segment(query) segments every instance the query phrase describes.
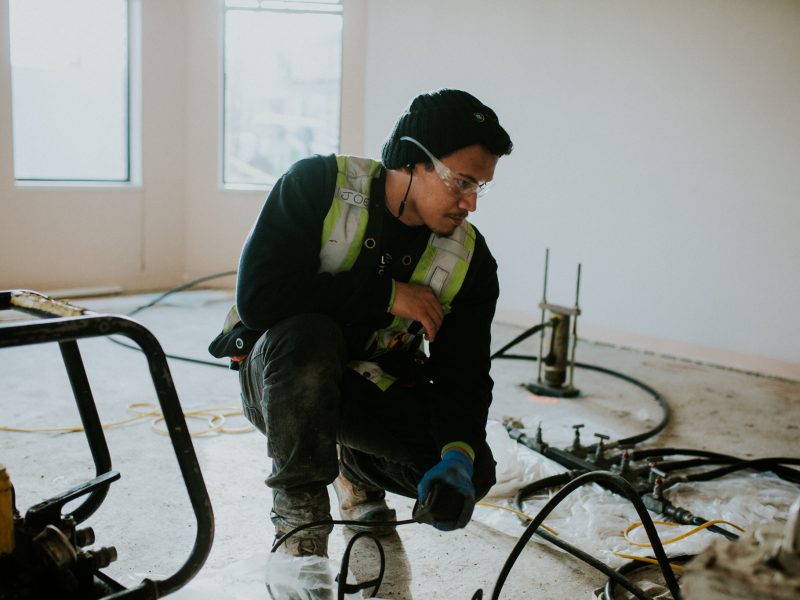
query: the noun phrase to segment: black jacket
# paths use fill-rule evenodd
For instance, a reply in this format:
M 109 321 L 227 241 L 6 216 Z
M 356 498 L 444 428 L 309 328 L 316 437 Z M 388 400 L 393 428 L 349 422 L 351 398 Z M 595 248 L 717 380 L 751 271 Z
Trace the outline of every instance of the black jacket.
M 385 169 L 372 186 L 367 237 L 375 237 L 377 243 L 372 251 L 362 246 L 358 259 L 350 271 L 338 273 L 318 273 L 322 225 L 333 199 L 337 169 L 335 155 L 306 158 L 296 163 L 279 179 L 270 193 L 244 245 L 239 266 L 235 302 L 251 346 L 262 332 L 286 317 L 306 313 L 324 313 L 340 323 L 353 358 L 366 358 L 359 355 L 372 332 L 388 325 L 394 317 L 387 312 L 393 280 L 408 282 L 431 233 L 426 227 L 407 227 L 385 209 Z M 426 379 L 431 380 L 435 432 L 442 445 L 455 441 L 465 441 L 474 448 L 485 438 L 485 428 L 493 383 L 490 377 L 490 328 L 499 291 L 496 264 L 482 235 L 476 230 L 475 251 L 464 282 L 433 343 L 429 345 L 430 357 L 424 366 Z M 221 342 L 218 337 L 216 353 L 212 345 L 212 353 L 219 355 Z M 240 350 L 221 355 L 242 354 Z

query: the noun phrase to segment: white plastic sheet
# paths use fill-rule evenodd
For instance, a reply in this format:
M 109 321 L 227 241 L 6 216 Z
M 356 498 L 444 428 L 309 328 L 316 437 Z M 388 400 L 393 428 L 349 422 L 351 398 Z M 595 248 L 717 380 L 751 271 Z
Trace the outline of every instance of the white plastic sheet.
M 774 520 L 785 520 L 789 507 L 800 493 L 799 488 L 770 474 L 748 473 L 728 476 L 713 481 L 680 484 L 667 490 L 666 496 L 672 503 L 708 520 L 723 519 L 747 529 Z M 560 537 L 615 568 L 629 561 L 614 553 L 652 557 L 652 549 L 633 545 L 624 538 L 624 530 L 641 519 L 627 500 L 594 484 L 574 490 L 545 520 L 545 524 L 557 531 Z M 487 438 L 497 461 L 497 483 L 484 501 L 513 508 L 513 498 L 518 489 L 528 482 L 565 471 L 564 467 L 521 445 L 510 438 L 502 424 L 492 421 L 487 425 Z M 507 511 L 477 506 L 473 518 L 508 535 L 519 537 L 526 528 L 519 517 Z M 665 546 L 668 555 L 697 554 L 721 536 L 704 530 L 683 540 Z M 671 539 L 691 530 L 692 526 L 668 526 L 658 525 L 661 540 Z M 533 518 L 545 504 L 548 496 L 525 501 L 524 512 Z M 648 542 L 642 527 L 632 531 L 629 537 L 636 542 Z M 535 535 L 532 540 L 549 544 Z
M 275 600 L 333 600 L 337 597 L 338 583 L 334 580 L 340 569 L 340 563 L 335 560 L 319 557 L 291 557 L 283 554 L 264 552 L 250 557 L 221 569 L 202 571 L 184 587 L 169 597 L 178 600 L 261 600 L 268 599 L 267 583 L 269 584 Z M 353 600 L 362 598 L 361 593 L 345 594 L 346 599 Z M 347 581 L 353 582 L 354 578 L 351 573 Z

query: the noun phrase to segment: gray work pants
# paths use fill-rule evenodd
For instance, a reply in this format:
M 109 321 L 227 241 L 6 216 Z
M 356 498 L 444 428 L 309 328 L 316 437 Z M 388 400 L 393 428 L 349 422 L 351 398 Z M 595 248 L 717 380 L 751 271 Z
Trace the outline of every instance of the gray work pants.
M 416 499 L 416 487 L 423 474 L 440 460 L 440 449 L 433 438 L 427 384 L 406 387 L 397 382 L 385 392 L 346 366 L 349 359 L 342 330 L 334 320 L 321 314 L 303 314 L 284 319 L 262 335 L 239 370 L 244 414 L 267 438 L 269 455 L 272 459 L 272 473 L 265 481 L 273 491 L 273 521 L 280 532 L 303 523 L 328 518 L 330 510 L 326 486 L 336 478 L 340 469 L 349 480 L 367 489 L 381 489 Z M 495 481 L 495 463 L 488 445 L 484 444 L 476 450 L 474 482 L 478 498 L 483 497 Z M 340 444 L 340 462 L 337 458 L 336 443 Z

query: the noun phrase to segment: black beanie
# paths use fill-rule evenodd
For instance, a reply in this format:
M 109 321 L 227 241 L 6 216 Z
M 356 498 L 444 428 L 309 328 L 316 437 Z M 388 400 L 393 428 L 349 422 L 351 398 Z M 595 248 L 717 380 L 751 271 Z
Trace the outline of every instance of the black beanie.
M 479 143 L 494 155 L 501 156 L 511 153 L 512 143 L 508 134 L 500 124 L 494 111 L 466 92 L 453 89 L 441 89 L 422 94 L 414 98 L 399 118 L 382 148 L 382 162 L 386 168 L 393 169 L 421 162 L 429 162 L 427 155 L 415 144 L 399 139 L 404 136 L 412 137 L 428 149 L 435 157 L 440 158 L 464 147 Z

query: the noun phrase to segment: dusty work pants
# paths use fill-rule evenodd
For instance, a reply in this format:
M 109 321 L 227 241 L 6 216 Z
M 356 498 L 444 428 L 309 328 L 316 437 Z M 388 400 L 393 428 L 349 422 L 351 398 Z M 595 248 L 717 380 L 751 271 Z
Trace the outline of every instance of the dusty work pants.
M 268 453 L 272 460 L 272 472 L 265 482 L 274 492 L 273 520 L 277 529 L 283 531 L 303 523 L 328 518 L 330 510 L 326 486 L 336 478 L 340 469 L 349 480 L 367 489 L 381 489 L 412 498 L 417 496 L 416 486 L 423 474 L 440 460 L 440 449 L 433 438 L 427 384 L 419 384 L 410 388 L 396 384 L 384 392 L 346 366 L 349 359 L 342 330 L 332 318 L 317 314 L 305 314 L 288 318 L 275 325 L 262 336 L 241 366 L 240 379 L 245 417 L 267 436 Z M 488 445 L 484 444 L 476 450 L 474 482 L 478 499 L 495 483 L 495 463 Z M 336 443 L 340 445 L 340 463 L 337 459 Z

